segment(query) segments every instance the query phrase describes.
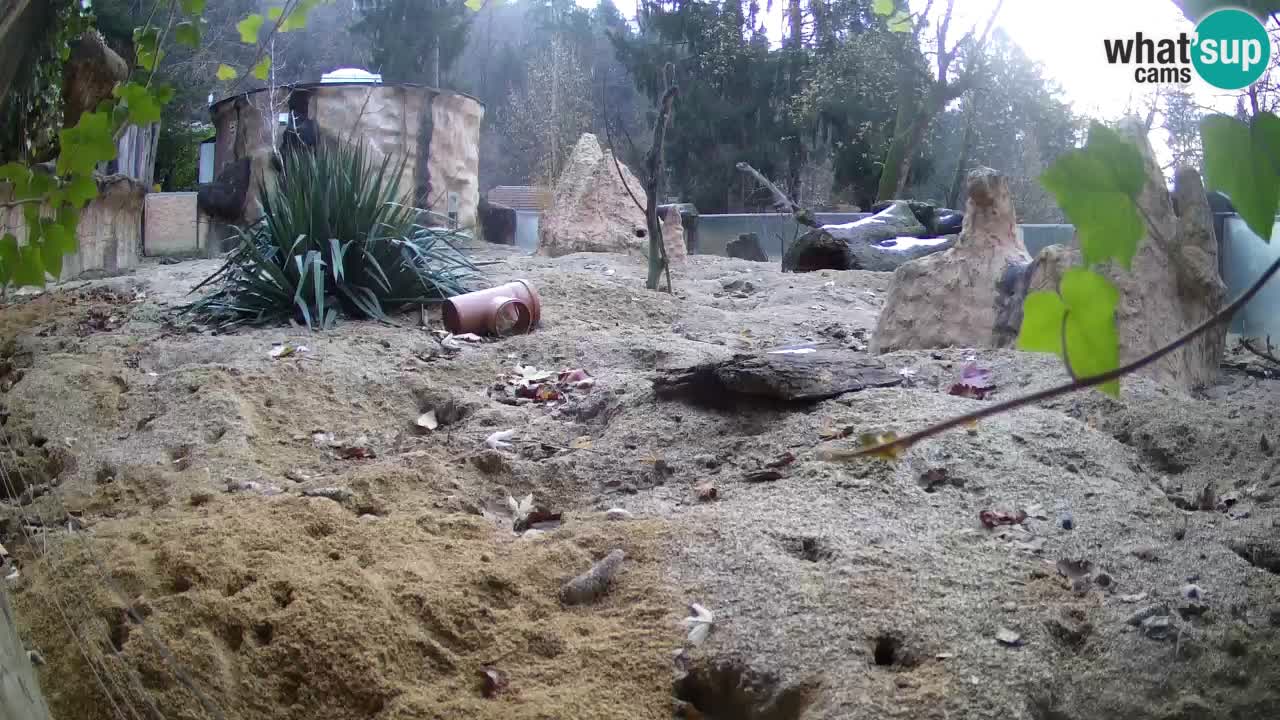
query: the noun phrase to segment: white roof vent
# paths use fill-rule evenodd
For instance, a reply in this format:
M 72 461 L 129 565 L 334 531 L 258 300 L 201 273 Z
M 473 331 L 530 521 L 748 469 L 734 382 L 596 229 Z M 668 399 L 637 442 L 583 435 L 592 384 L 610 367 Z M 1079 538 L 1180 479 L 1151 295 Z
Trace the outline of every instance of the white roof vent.
M 374 74 L 358 68 L 342 68 L 322 75 L 321 83 L 356 83 L 381 84 L 383 77 L 379 74 Z

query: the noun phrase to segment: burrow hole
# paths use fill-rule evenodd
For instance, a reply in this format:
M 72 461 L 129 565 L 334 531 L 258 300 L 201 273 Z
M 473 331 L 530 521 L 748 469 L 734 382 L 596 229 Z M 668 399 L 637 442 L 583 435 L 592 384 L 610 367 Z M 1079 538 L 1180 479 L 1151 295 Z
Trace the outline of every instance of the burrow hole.
M 709 720 L 800 720 L 814 700 L 816 687 L 811 685 L 787 685 L 774 675 L 756 671 L 738 661 L 722 661 L 717 663 L 691 668 L 687 674 L 676 682 L 675 693 L 678 699 L 690 704 Z

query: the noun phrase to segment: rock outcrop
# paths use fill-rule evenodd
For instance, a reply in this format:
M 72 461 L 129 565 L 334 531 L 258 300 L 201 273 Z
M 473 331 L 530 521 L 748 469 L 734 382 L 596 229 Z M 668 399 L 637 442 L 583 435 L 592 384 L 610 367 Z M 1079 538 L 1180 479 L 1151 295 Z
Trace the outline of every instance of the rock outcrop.
M 756 233 L 742 233 L 736 240 L 732 240 L 727 243 L 726 252 L 729 258 L 733 258 L 759 262 L 768 262 L 769 259 L 761 244 L 759 237 Z
M 1130 271 L 1110 265 L 1101 270 L 1120 291 L 1121 299 L 1117 311 L 1122 363 L 1133 360 L 1167 344 L 1218 312 L 1226 304 L 1226 289 L 1219 273 L 1218 251 L 1210 205 L 1197 170 L 1180 168 L 1175 175 L 1175 188 L 1171 196 L 1140 122 L 1130 119 L 1121 127 L 1126 136 L 1137 143 L 1146 161 L 1147 183 L 1137 200 L 1150 227 L 1139 243 Z M 1216 378 L 1225 345 L 1225 325 L 1197 337 L 1179 351 L 1170 354 L 1140 372 L 1158 381 L 1188 389 L 1204 385 Z M 1026 284 L 1030 291 L 1055 289 L 1065 269 L 1082 264 L 1077 242 L 1070 248 L 1050 246 L 1038 256 Z
M 936 253 L 951 247 L 954 238 L 923 239 L 928 232 L 907 201 L 894 201 L 875 215 L 847 224 L 827 225 L 808 231 L 789 247 L 783 257 L 782 268 L 784 272 L 810 272 L 823 269 L 893 271 L 906 261 Z
M 636 205 L 637 201 L 644 204 L 646 197 L 642 184 L 624 164 L 616 164 L 610 151 L 603 150 L 593 134 L 584 134 L 577 143 L 555 187 L 553 204 L 540 221 L 537 254 L 555 257 L 580 252 L 609 252 L 645 255 L 649 248 L 643 212 Z M 674 265 L 687 255 L 682 239 L 677 243 L 665 241 L 668 257 Z
M 961 232 L 954 246 L 946 251 L 904 263 L 896 271 L 872 340 L 874 352 L 947 347 L 981 347 L 994 345 L 993 335 L 1002 296 L 1010 293 L 1003 289 L 1008 274 L 1018 277 L 1030 263 L 1030 258 L 1015 229 L 1015 214 L 1007 180 L 993 169 L 979 168 L 970 173 L 968 181 L 968 199 Z

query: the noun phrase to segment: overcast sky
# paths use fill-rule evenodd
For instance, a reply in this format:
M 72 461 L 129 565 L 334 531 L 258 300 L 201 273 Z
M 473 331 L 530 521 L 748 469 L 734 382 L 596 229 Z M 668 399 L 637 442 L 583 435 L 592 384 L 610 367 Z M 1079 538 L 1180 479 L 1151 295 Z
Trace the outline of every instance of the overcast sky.
M 1099 117 L 1116 118 L 1148 89 L 1133 80 L 1133 68 L 1106 65 L 1103 49 L 1103 38 L 1131 37 L 1139 30 L 1149 37 L 1170 37 L 1195 29 L 1170 0 L 1073 0 L 1069 2 L 1042 0 L 1006 0 L 996 22 L 1034 59 L 1043 64 L 1047 76 L 1059 82 L 1078 113 Z M 956 0 L 956 17 L 952 23 L 964 29 L 984 23 L 998 0 Z M 1235 106 L 1197 79 L 1192 83 L 1203 103 L 1229 110 Z M 775 40 L 780 36 L 785 8 L 785 0 L 776 0 L 767 23 Z M 634 16 L 635 0 L 614 0 L 624 16 Z M 581 6 L 593 7 L 597 0 L 577 0 Z M 935 13 L 946 4 L 943 0 L 934 0 Z M 924 0 L 910 0 L 917 10 L 925 5 Z

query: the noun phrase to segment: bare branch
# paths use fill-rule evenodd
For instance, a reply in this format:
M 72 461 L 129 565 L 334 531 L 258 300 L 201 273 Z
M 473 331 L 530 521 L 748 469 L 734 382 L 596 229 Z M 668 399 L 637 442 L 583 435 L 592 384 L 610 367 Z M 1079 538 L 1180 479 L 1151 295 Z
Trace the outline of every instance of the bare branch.
M 1278 366 L 1280 366 L 1280 358 L 1274 354 L 1274 348 L 1271 343 L 1270 336 L 1266 337 L 1266 349 L 1262 350 L 1253 346 L 1253 338 L 1241 338 L 1240 343 L 1246 350 L 1258 357 Z
M 791 213 L 799 224 L 816 228 L 821 226 L 809 211 L 790 200 L 778 187 L 752 166 L 745 162 L 740 162 L 735 165 L 737 170 L 751 176 L 770 193 L 773 200 L 774 210 Z
M 624 188 L 636 206 L 642 213 L 646 211 L 645 207 L 638 199 L 630 187 L 618 159 L 609 124 L 607 97 L 608 93 L 607 86 L 607 78 L 602 78 L 602 90 L 601 101 L 606 139 L 609 145 L 609 151 L 619 178 Z

